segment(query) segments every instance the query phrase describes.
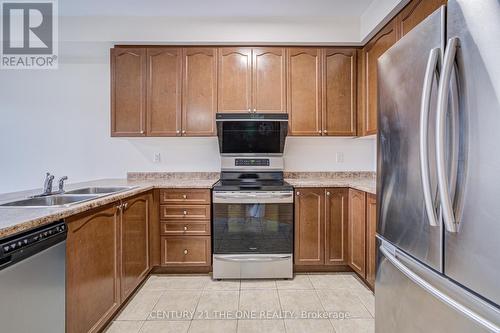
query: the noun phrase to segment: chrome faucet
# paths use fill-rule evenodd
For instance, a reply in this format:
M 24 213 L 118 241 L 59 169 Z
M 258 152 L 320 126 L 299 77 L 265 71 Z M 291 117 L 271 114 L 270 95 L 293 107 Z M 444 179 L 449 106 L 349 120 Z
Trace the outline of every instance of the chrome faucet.
M 64 176 L 60 178 L 58 182 L 58 193 L 62 193 L 66 192 L 64 190 L 64 181 L 65 181 L 69 178 L 66 176 Z
M 42 195 L 50 195 L 52 192 L 52 185 L 54 178 L 55 177 L 48 172 L 47 171 L 46 176 L 44 183 L 44 189 Z

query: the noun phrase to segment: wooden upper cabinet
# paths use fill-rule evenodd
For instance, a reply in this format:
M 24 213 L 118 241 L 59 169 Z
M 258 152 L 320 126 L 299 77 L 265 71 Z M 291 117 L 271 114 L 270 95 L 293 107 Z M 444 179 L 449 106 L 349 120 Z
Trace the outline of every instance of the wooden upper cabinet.
M 357 88 L 356 70 L 357 64 L 356 53 L 356 49 L 334 48 L 328 48 L 324 50 L 323 69 L 323 94 L 322 98 L 323 108 L 323 135 L 353 136 L 356 135 L 356 100 L 357 96 L 356 92 Z
M 66 268 L 67 272 L 66 319 L 68 333 L 91 332 L 99 332 L 118 308 L 120 304 L 119 255 L 119 210 L 113 206 L 108 206 L 92 212 L 73 217 L 67 219 L 68 230 L 67 241 L 67 261 Z
M 248 112 L 251 110 L 252 70 L 252 48 L 219 48 L 218 69 L 219 73 L 218 80 L 218 112 Z
M 286 75 L 285 66 L 286 60 L 284 48 L 270 47 L 264 48 L 256 48 L 252 49 L 252 107 L 256 112 L 270 112 L 275 113 L 286 112 Z
M 142 281 L 144 277 L 148 274 L 150 266 L 149 261 L 149 222 L 150 206 L 152 203 L 152 198 L 151 194 L 144 194 L 125 201 L 122 206 L 121 229 L 120 235 L 121 257 L 121 301 L 123 302 L 135 289 Z
M 349 189 L 349 226 L 348 230 L 349 254 L 349 266 L 362 277 L 365 278 L 366 270 L 366 245 L 365 241 L 366 235 L 366 218 L 365 214 L 366 204 L 366 196 L 365 192 L 353 189 Z
M 324 189 L 320 188 L 312 188 L 306 189 L 302 188 L 296 190 L 295 209 L 295 249 L 294 253 L 296 265 L 324 265 Z
M 322 131 L 321 116 L 321 88 L 320 49 L 314 48 L 290 48 L 287 52 L 287 81 L 288 85 L 287 94 L 287 108 L 289 115 L 289 134 L 298 136 L 305 135 L 310 136 L 321 135 Z
M 377 120 L 378 94 L 377 81 L 378 77 L 377 68 L 377 62 L 379 57 L 395 43 L 397 38 L 396 27 L 394 20 L 392 20 L 363 48 L 364 58 L 364 90 L 365 88 L 364 97 L 365 99 L 362 112 L 363 121 L 362 122 L 362 130 L 361 134 L 366 135 L 377 134 Z
M 111 51 L 111 136 L 144 136 L 146 129 L 146 52 L 144 48 L 113 48 Z
M 215 114 L 217 111 L 217 48 L 187 48 L 183 50 L 183 90 L 182 113 L 182 135 L 189 136 L 210 136 L 216 134 L 215 123 Z
M 326 235 L 325 250 L 325 264 L 330 265 L 348 265 L 348 260 L 347 256 L 348 250 L 348 202 L 349 194 L 347 188 L 332 188 L 330 189 L 326 189 L 326 198 L 325 231 Z
M 147 49 L 147 85 L 148 91 L 147 114 L 148 124 L 147 128 L 149 136 L 173 136 L 181 134 L 181 91 L 182 69 L 182 57 L 180 48 L 167 47 L 163 48 L 151 48 Z
M 372 194 L 367 194 L 366 199 L 366 241 L 367 250 L 366 251 L 367 255 L 366 266 L 366 278 L 370 286 L 374 288 L 375 281 L 376 267 L 376 236 L 377 214 L 376 196 Z
M 396 19 L 398 29 L 399 39 L 405 35 L 416 26 L 421 22 L 428 16 L 438 9 L 441 5 L 446 5 L 447 1 L 445 0 L 413 0 L 399 13 Z

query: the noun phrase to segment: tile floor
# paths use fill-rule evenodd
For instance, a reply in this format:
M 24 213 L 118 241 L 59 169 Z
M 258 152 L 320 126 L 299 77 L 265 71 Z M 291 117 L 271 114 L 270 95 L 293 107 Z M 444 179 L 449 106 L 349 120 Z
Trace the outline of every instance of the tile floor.
M 268 280 L 214 281 L 207 275 L 154 275 L 149 278 L 107 329 L 106 333 L 137 333 L 202 332 L 275 333 L 273 332 L 302 333 L 306 332 L 363 333 L 374 332 L 374 296 L 354 274 L 344 273 L 330 274 L 297 274 L 293 280 Z

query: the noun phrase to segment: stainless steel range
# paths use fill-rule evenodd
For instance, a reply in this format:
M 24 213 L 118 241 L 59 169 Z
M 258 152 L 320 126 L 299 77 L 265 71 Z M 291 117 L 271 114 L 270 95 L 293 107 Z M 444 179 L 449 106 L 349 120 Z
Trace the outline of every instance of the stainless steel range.
M 283 151 L 288 128 L 288 115 L 284 114 L 217 114 L 217 128 L 222 165 L 221 179 L 213 188 L 213 277 L 217 279 L 252 278 L 292 278 L 293 271 L 293 187 L 283 180 Z

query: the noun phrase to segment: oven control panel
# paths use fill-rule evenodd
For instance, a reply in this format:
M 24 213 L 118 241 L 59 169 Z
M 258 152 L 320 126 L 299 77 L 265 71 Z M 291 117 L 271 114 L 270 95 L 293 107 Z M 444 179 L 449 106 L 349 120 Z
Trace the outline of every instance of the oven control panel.
M 263 158 L 236 158 L 235 161 L 235 166 L 270 166 L 270 160 L 266 158 L 262 159 Z

